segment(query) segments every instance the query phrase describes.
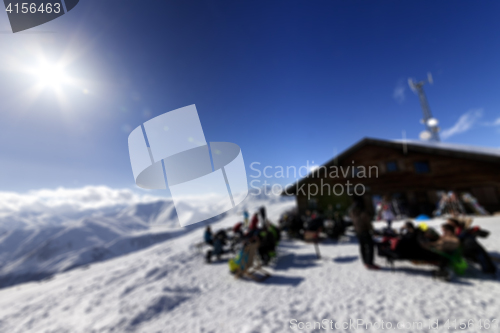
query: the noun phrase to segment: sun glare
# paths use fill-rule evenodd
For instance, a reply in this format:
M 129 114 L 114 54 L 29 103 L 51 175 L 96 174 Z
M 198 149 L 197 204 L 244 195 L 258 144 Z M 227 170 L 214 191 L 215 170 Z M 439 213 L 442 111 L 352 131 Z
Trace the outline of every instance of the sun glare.
M 75 88 L 77 89 L 84 90 L 80 86 L 81 82 L 71 76 L 66 68 L 68 63 L 62 60 L 56 61 L 50 61 L 41 57 L 33 64 L 33 65 L 24 69 L 25 73 L 29 74 L 29 80 L 31 84 L 30 88 L 26 92 L 30 102 L 32 103 L 44 94 L 48 97 L 54 95 L 62 110 L 67 110 L 71 109 L 71 104 L 68 96 Z
M 65 83 L 69 80 L 64 71 L 60 66 L 44 63 L 34 70 L 34 74 L 38 79 L 38 83 L 45 87 L 51 87 L 56 88 Z

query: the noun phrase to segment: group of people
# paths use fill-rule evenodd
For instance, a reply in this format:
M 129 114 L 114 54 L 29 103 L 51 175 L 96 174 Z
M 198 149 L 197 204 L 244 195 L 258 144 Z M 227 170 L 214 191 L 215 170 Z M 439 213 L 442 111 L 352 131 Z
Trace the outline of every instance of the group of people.
M 374 230 L 372 219 L 362 197 L 353 197 L 353 202 L 348 212 L 350 221 L 345 221 L 340 213 L 334 211 L 330 205 L 321 215 L 316 211 L 306 211 L 304 215 L 299 215 L 296 209 L 283 214 L 277 227 L 267 219 L 265 207 L 262 207 L 250 217 L 246 210 L 243 214 L 243 221 L 236 223 L 233 227 L 212 232 L 210 225 L 205 228 L 204 242 L 212 247 L 206 254 L 206 261 L 211 263 L 213 255 L 219 259 L 224 253 L 231 253 L 235 257 L 229 261 L 230 272 L 241 271 L 249 257 L 259 256 L 262 265 L 267 265 L 276 255 L 276 248 L 281 238 L 281 231 L 286 231 L 289 237 L 308 241 L 308 233 L 325 234 L 333 239 L 338 239 L 345 232 L 347 227 L 352 225 L 358 240 L 362 260 L 366 268 L 376 270 L 381 268 L 374 263 L 375 248 L 380 256 L 384 257 L 392 263 L 396 260 L 408 260 L 433 264 L 439 267 L 438 275 L 451 267 L 456 272 L 463 272 L 467 266 L 466 260 L 480 265 L 484 273 L 495 274 L 497 268 L 489 255 L 477 240 L 477 237 L 486 237 L 488 232 L 477 227 L 471 227 L 472 219 L 450 217 L 441 227 L 441 234 L 423 222 L 417 226 L 409 220 L 397 231 L 391 227 L 395 215 L 391 214 L 390 205 L 382 205 L 381 215 L 387 222 L 387 227 L 380 231 Z
M 242 251 L 248 250 L 247 245 L 251 244 L 255 246 L 262 263 L 266 266 L 276 255 L 276 248 L 281 238 L 280 229 L 268 220 L 265 207 L 260 207 L 258 211 L 254 213 L 251 220 L 247 211 L 243 211 L 243 221 L 236 223 L 233 227 L 226 229 L 222 229 L 213 234 L 210 226 L 206 227 L 204 235 L 204 242 L 212 247 L 206 253 L 206 262 L 211 262 L 214 255 L 219 260 L 223 254 L 228 253 L 235 254 L 237 258 Z
M 286 232 L 290 238 L 302 239 L 307 238 L 307 234 L 312 232 L 317 233 L 322 232 L 332 239 L 337 240 L 342 236 L 349 225 L 349 223 L 343 219 L 340 211 L 333 209 L 332 205 L 329 205 L 322 215 L 314 210 L 306 210 L 304 215 L 299 215 L 296 209 L 287 212 L 283 214 L 280 220 L 280 228 Z
M 405 260 L 422 261 L 435 264 L 442 270 L 446 265 L 451 266 L 457 272 L 466 269 L 466 259 L 480 265 L 484 273 L 496 274 L 496 267 L 489 255 L 479 243 L 476 237 L 485 237 L 489 233 L 477 227 L 471 227 L 472 219 L 463 219 L 450 217 L 441 227 L 441 235 L 424 223 L 417 227 L 410 221 L 406 222 L 399 233 L 391 228 L 391 220 L 387 221 L 389 226 L 380 233 L 381 241 L 377 243 L 378 254 L 391 260 Z M 374 250 L 375 246 L 374 237 L 377 233 L 373 228 L 370 217 L 366 209 L 363 197 L 354 197 L 353 204 L 350 209 L 349 214 L 359 241 L 360 251 L 363 262 L 368 269 L 378 269 L 381 268 L 374 263 Z

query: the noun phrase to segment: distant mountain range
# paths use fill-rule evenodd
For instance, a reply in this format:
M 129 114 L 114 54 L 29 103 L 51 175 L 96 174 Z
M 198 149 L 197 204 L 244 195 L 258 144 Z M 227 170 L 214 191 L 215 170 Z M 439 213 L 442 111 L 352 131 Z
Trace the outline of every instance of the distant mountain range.
M 24 194 L 0 192 L 0 288 L 24 282 L 46 278 L 56 273 L 134 252 L 205 226 L 206 222 L 180 228 L 174 204 L 170 198 L 140 196 L 129 190 L 118 190 L 100 186 L 69 190 L 64 189 L 36 191 Z M 294 204 L 290 198 L 265 194 L 264 190 L 260 195 L 253 191 L 242 204 L 232 210 L 213 218 L 209 222 L 214 222 L 227 217 L 234 217 L 234 223 L 242 219 L 242 210 L 247 209 L 251 214 L 263 205 L 270 206 L 280 203 Z M 209 210 L 212 206 L 208 199 L 206 206 Z M 190 206 L 187 200 L 184 204 Z

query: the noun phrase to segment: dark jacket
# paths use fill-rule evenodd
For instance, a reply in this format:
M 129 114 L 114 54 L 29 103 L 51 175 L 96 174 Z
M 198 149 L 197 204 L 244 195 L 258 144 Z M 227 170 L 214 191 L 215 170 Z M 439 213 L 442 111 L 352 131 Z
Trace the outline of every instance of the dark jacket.
M 373 229 L 372 222 L 370 216 L 365 212 L 354 209 L 350 211 L 350 216 L 352 220 L 353 224 L 355 230 L 358 235 L 366 233 L 371 233 Z

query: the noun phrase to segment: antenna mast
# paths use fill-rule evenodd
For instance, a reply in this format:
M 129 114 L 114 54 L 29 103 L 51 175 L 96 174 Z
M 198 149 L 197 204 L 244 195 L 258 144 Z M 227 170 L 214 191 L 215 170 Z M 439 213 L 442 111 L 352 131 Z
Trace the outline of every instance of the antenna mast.
M 418 94 L 423 113 L 423 119 L 420 121 L 426 126 L 426 130 L 420 133 L 420 139 L 424 140 L 436 142 L 440 142 L 439 134 L 438 120 L 432 117 L 432 114 L 424 91 L 423 87 L 426 82 L 433 84 L 433 81 L 431 73 L 428 73 L 428 78 L 427 82 L 424 81 L 416 82 L 411 78 L 408 79 L 408 83 L 410 87 L 414 92 Z

